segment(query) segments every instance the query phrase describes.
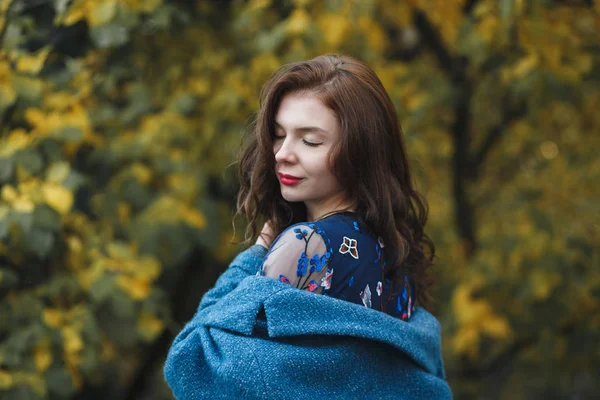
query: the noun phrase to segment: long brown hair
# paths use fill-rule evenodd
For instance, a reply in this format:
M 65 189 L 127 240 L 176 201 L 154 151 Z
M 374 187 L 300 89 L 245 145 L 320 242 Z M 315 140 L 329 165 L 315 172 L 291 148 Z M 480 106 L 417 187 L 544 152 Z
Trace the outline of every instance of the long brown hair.
M 293 203 L 283 200 L 275 170 L 275 159 L 273 151 L 274 121 L 281 100 L 286 94 L 304 92 L 313 94 L 338 117 L 341 127 L 341 139 L 333 146 L 329 155 L 333 173 L 354 203 L 356 216 L 376 235 L 383 239 L 387 264 L 386 277 L 404 285 L 404 275 L 408 275 L 415 285 L 418 304 L 427 308 L 433 298 L 429 292 L 433 284 L 431 269 L 435 255 L 435 246 L 424 230 L 428 213 L 427 202 L 415 189 L 403 140 L 403 135 L 393 103 L 376 74 L 365 64 L 351 57 L 328 53 L 307 61 L 285 64 L 265 83 L 260 94 L 260 109 L 250 124 L 244 139 L 238 165 L 239 189 L 236 215 L 245 215 L 249 222 L 245 234 L 245 245 L 254 242 L 259 235 L 260 221 L 270 220 L 276 237 L 291 224 L 308 221 L 303 202 Z

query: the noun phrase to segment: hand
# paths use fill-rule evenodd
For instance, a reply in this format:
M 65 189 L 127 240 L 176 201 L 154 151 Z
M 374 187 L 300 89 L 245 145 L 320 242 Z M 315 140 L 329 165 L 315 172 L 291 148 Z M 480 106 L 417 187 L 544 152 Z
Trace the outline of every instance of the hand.
M 269 220 L 264 225 L 262 230 L 257 239 L 256 244 L 262 245 L 264 247 L 268 249 L 272 243 L 274 234 Z

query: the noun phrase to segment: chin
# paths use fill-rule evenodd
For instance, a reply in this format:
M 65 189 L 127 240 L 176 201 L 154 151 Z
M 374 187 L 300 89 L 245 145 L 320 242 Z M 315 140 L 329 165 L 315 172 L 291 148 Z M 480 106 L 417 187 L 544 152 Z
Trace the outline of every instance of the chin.
M 286 195 L 283 193 L 282 192 L 282 196 L 285 201 L 292 203 L 298 202 L 302 202 L 304 200 L 298 196 L 292 196 Z
M 292 194 L 287 191 L 285 189 L 281 191 L 281 193 L 282 197 L 285 201 L 293 203 L 294 202 L 302 202 L 304 199 L 296 194 Z

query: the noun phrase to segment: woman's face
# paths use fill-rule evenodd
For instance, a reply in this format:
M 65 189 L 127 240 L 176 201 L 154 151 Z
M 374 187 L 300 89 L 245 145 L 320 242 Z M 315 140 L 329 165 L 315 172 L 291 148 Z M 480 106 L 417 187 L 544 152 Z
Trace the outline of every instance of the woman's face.
M 343 190 L 335 176 L 331 172 L 328 163 L 328 154 L 334 143 L 340 139 L 341 129 L 338 119 L 334 113 L 322 104 L 320 100 L 311 93 L 292 93 L 284 96 L 275 117 L 275 127 L 274 150 L 277 176 L 279 180 L 282 195 L 285 200 L 291 202 L 305 202 L 309 222 L 317 219 L 324 214 L 338 209 L 345 206 Z M 300 179 L 286 179 L 283 175 L 289 175 Z

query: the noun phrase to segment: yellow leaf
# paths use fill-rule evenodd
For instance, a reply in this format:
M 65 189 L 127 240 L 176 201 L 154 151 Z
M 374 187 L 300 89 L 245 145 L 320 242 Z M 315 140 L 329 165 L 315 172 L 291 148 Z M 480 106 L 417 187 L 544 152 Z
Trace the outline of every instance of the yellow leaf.
M 41 373 L 45 372 L 51 363 L 52 361 L 52 354 L 47 346 L 41 345 L 34 350 L 34 360 L 36 367 L 37 371 Z
M 517 226 L 517 230 L 523 237 L 527 237 L 531 235 L 534 230 L 534 226 L 533 226 L 532 222 L 524 218 L 521 218 L 518 223 Z
M 148 184 L 150 181 L 152 177 L 152 171 L 146 166 L 140 163 L 134 163 L 130 168 L 130 173 L 139 181 L 143 184 Z
M 323 33 L 323 37 L 326 44 L 332 47 L 336 47 L 340 45 L 347 34 L 349 27 L 349 19 L 339 14 L 324 14 L 319 17 L 319 25 L 320 29 Z
M 108 255 L 112 258 L 119 260 L 119 261 L 131 258 L 132 254 L 132 249 L 127 243 L 123 242 L 110 242 L 107 246 Z
M 58 162 L 51 165 L 47 171 L 46 176 L 48 181 L 60 184 L 67 178 L 70 172 L 70 166 L 68 162 L 62 161 L 64 162 Z
M 90 268 L 78 270 L 77 275 L 81 285 L 86 290 L 90 290 L 91 286 L 101 277 L 104 275 L 104 270 L 101 259 L 94 263 Z M 82 268 L 78 264 L 76 267 Z
M 189 225 L 199 229 L 204 229 L 206 226 L 206 220 L 203 214 L 197 210 L 190 208 L 186 207 L 182 207 L 179 214 L 182 219 Z
M 147 298 L 151 290 L 151 287 L 148 281 L 135 277 L 123 275 L 117 277 L 116 282 L 123 291 L 128 294 L 132 299 L 137 300 L 141 300 Z
M 250 0 L 247 6 L 248 11 L 252 12 L 260 10 L 268 7 L 272 5 L 272 0 Z
M 141 259 L 139 263 L 136 267 L 136 272 L 137 276 L 150 282 L 158 278 L 160 274 L 161 268 L 159 262 L 154 258 L 150 256 L 146 256 Z
M 290 34 L 300 34 L 304 32 L 308 29 L 310 22 L 310 18 L 308 14 L 305 10 L 301 8 L 296 8 L 292 13 L 289 18 L 287 22 L 287 29 Z
M 113 20 L 117 10 L 117 4 L 116 0 L 106 0 L 92 5 L 89 11 L 86 16 L 90 27 L 93 27 L 106 24 Z
M 499 338 L 501 339 L 506 338 L 510 335 L 511 331 L 510 325 L 506 319 L 502 317 L 495 315 L 491 315 L 486 318 L 485 323 L 482 324 L 482 330 L 491 336 L 495 338 Z
M 6 84 L 2 84 L 1 86 L 0 84 L 0 109 L 5 109 L 9 107 L 13 104 L 16 99 L 16 94 L 12 87 Z
M 101 361 L 109 361 L 114 359 L 116 354 L 115 348 L 113 344 L 107 340 L 102 340 L 102 348 L 100 356 Z
M 411 26 L 413 21 L 413 11 L 410 5 L 406 2 L 382 2 L 381 7 L 385 17 L 389 19 L 401 28 Z
M 23 213 L 31 213 L 35 209 L 35 205 L 31 199 L 25 196 L 21 195 L 19 198 L 14 201 L 12 205 L 16 211 Z
M 530 55 L 522 59 L 513 67 L 511 75 L 518 78 L 523 76 L 527 73 L 532 70 L 538 65 L 539 61 L 537 54 L 530 54 Z
M 546 271 L 539 269 L 535 269 L 530 276 L 530 282 L 532 287 L 533 293 L 535 298 L 539 300 L 544 300 L 548 298 L 551 292 L 561 281 L 560 276 L 556 273 Z
M 162 4 L 162 0 L 121 0 L 121 4 L 127 6 L 135 11 L 148 13 L 152 11 Z
M 43 184 L 42 189 L 42 193 L 45 201 L 49 206 L 53 208 L 61 214 L 65 214 L 70 211 L 73 204 L 74 197 L 72 192 L 66 188 L 59 184 L 53 183 L 48 182 Z
M 457 354 L 468 354 L 470 357 L 475 358 L 477 357 L 479 349 L 479 340 L 480 336 L 476 329 L 472 327 L 465 327 L 459 329 L 455 335 L 452 340 L 452 346 Z
M 63 320 L 63 316 L 62 315 L 57 309 L 47 308 L 45 309 L 44 309 L 42 314 L 43 320 L 48 326 L 53 327 L 57 327 L 62 324 Z
M 73 327 L 69 326 L 62 327 L 62 332 L 64 343 L 63 342 L 64 348 L 66 353 L 75 353 L 80 351 L 83 347 L 83 342 L 79 333 Z
M 14 379 L 13 378 L 11 374 L 1 369 L 0 370 L 0 389 L 4 390 L 9 389 L 13 386 Z
M 203 96 L 209 93 L 210 89 L 210 84 L 209 80 L 205 78 L 196 77 L 189 80 L 189 87 L 191 91 L 198 95 Z
M 81 6 L 82 2 L 77 2 L 70 7 L 69 7 L 67 12 L 64 16 L 63 20 L 63 24 L 67 26 L 72 25 L 85 18 L 85 14 L 86 10 Z
M 10 132 L 7 139 L 6 143 L 2 145 L 2 150 L 0 150 L 0 154 L 6 155 L 10 155 L 16 151 L 28 147 L 31 143 L 33 139 L 32 135 L 27 133 L 25 130 L 19 128 Z
M 1 197 L 5 202 L 10 203 L 14 202 L 19 196 L 19 195 L 15 188 L 10 185 L 4 185 L 2 188 Z
M 80 390 L 83 384 L 83 379 L 81 375 L 79 366 L 81 365 L 81 357 L 79 353 L 69 353 L 64 356 L 66 363 L 66 368 L 69 372 L 71 376 L 73 385 L 76 391 Z
M 79 237 L 73 236 L 72 235 L 68 237 L 67 242 L 68 245 L 71 252 L 80 253 L 83 247 L 83 245 L 81 240 Z
M 151 314 L 146 312 L 142 312 L 139 317 L 137 323 L 137 329 L 143 339 L 149 342 L 152 341 L 162 333 L 164 329 L 164 322 L 155 316 Z
M 131 218 L 131 206 L 127 203 L 123 202 L 119 202 L 117 211 L 119 219 L 119 222 L 125 225 L 129 223 Z
M 47 94 L 44 98 L 44 104 L 46 108 L 59 111 L 64 111 L 77 101 L 77 98 L 67 92 L 58 91 L 60 92 L 51 92 Z
M 25 112 L 25 118 L 28 123 L 36 127 L 45 125 L 46 123 L 47 117 L 45 113 L 40 109 L 36 108 L 28 108 Z
M 167 177 L 166 182 L 169 187 L 170 191 L 178 196 L 177 197 L 187 201 L 191 201 L 197 197 L 198 191 L 198 180 L 194 175 L 179 173 L 178 174 L 174 174 Z
M 17 62 L 16 67 L 19 72 L 34 74 L 38 74 L 42 69 L 50 51 L 50 47 L 45 47 L 36 54 L 34 55 L 24 55 L 18 58 Z
M 370 18 L 364 15 L 359 17 L 358 25 L 361 29 L 367 40 L 367 44 L 371 50 L 380 51 L 383 49 L 386 40 L 386 36 L 381 27 L 381 25 L 377 23 Z
M 423 92 L 419 92 L 414 94 L 406 99 L 406 106 L 409 111 L 413 111 L 419 108 L 429 99 L 429 95 L 427 93 Z

